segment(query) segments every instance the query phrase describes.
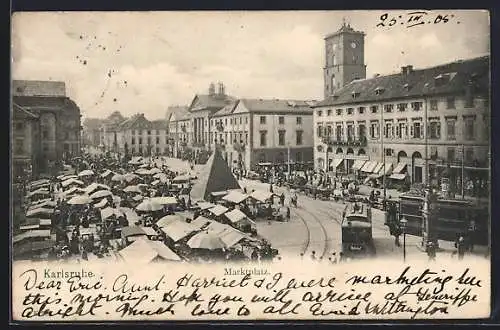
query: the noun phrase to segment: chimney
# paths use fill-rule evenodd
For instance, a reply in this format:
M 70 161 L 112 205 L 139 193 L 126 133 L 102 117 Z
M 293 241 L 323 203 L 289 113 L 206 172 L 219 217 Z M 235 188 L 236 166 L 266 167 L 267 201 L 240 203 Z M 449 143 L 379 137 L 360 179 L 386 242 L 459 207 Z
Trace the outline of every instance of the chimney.
M 221 82 L 219 82 L 218 85 L 218 95 L 220 96 L 224 96 L 225 94 L 225 88 L 223 83 Z
M 215 87 L 214 83 L 210 83 L 209 88 L 209 95 L 211 96 L 215 95 Z
M 403 76 L 404 75 L 408 75 L 412 73 L 413 71 L 413 66 L 411 65 L 406 65 L 408 66 L 404 66 L 401 68 Z

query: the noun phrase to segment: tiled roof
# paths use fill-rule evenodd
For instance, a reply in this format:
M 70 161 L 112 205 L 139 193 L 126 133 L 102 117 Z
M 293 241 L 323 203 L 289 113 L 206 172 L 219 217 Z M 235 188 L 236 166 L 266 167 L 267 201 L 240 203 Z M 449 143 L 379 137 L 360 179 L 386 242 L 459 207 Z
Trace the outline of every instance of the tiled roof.
M 59 81 L 49 81 L 27 80 L 13 80 L 12 85 L 12 91 L 13 95 L 18 96 L 44 96 L 61 97 L 65 97 L 66 93 L 65 82 Z
M 167 122 L 171 117 L 174 113 L 177 117 L 180 114 L 188 111 L 188 107 L 186 106 L 169 106 L 166 113 L 166 118 Z
M 216 110 L 221 108 L 225 106 L 230 102 L 236 99 L 228 95 L 219 95 L 197 94 L 194 99 L 192 104 L 189 109 L 192 111 L 203 110 L 207 109 L 211 110 L 215 109 Z
M 216 112 L 216 113 L 213 114 L 214 117 L 217 117 L 227 115 L 233 112 L 239 102 L 240 101 L 234 101 L 236 102 L 232 102 Z
M 151 128 L 151 122 L 145 118 L 144 114 L 135 114 L 130 118 L 126 120 L 119 125 L 120 129 L 147 129 Z
M 165 120 L 161 120 L 161 119 L 159 120 L 154 120 L 149 123 L 151 123 L 151 127 L 152 129 L 161 130 L 166 130 L 167 124 Z
M 295 100 L 266 99 L 241 99 L 241 101 L 250 112 L 281 112 L 285 113 L 296 112 L 312 111 L 311 107 L 315 104 L 313 101 Z
M 489 90 L 490 79 L 489 56 L 485 56 L 472 59 L 454 62 L 429 68 L 421 69 L 415 69 L 411 73 L 405 74 L 401 73 L 375 77 L 370 79 L 356 80 L 347 85 L 335 92 L 335 94 L 318 103 L 315 107 L 388 100 L 393 99 L 399 99 L 429 95 L 454 94 L 464 93 L 469 81 L 473 80 L 474 92 L 487 94 Z M 377 89 L 382 92 L 377 94 Z

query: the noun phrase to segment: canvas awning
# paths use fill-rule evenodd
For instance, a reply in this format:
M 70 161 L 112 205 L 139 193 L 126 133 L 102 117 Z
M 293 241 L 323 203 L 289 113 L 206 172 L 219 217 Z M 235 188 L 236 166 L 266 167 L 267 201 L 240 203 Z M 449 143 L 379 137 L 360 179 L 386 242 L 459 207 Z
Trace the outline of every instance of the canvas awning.
M 391 179 L 400 180 L 404 180 L 406 178 L 406 174 L 402 173 L 394 173 L 388 177 Z
M 178 203 L 176 197 L 164 196 L 162 197 L 152 197 L 151 200 L 159 204 L 164 205 L 175 205 Z
M 201 202 L 197 203 L 197 205 L 201 210 L 205 210 L 215 207 L 213 206 L 217 206 L 215 204 L 208 202 Z
M 123 227 L 122 230 L 122 235 L 123 237 L 136 236 L 146 235 L 146 234 L 142 229 L 141 227 L 137 226 L 129 226 L 127 227 Z
M 223 232 L 229 228 L 229 229 L 233 229 L 234 228 L 230 226 L 216 221 L 211 221 L 207 229 L 211 232 L 218 234 Z
M 334 170 L 345 160 L 342 158 L 334 158 L 331 165 L 334 169 Z
M 384 165 L 382 164 L 384 163 L 380 163 L 378 161 L 376 165 L 371 172 L 375 174 L 378 174 L 380 172 Z
M 353 170 L 361 170 L 361 169 L 367 161 L 365 160 L 355 160 L 355 161 L 352 167 Z
M 163 242 L 157 241 L 153 241 L 145 239 L 137 240 L 127 247 L 119 251 L 119 255 L 127 262 L 140 263 L 149 263 L 159 258 L 165 260 L 175 261 L 179 261 L 182 259 L 166 246 Z
M 374 161 L 367 161 L 363 166 L 361 170 L 362 172 L 371 173 L 372 173 L 374 168 L 377 166 L 378 162 Z
M 161 228 L 161 232 L 162 231 L 175 242 L 176 242 L 182 239 L 193 232 L 197 230 L 196 228 L 185 222 L 179 221 L 174 221 Z
M 30 217 L 41 214 L 50 215 L 51 215 L 54 213 L 54 209 L 44 208 L 35 208 L 37 209 L 32 209 L 26 212 L 26 217 Z
M 146 227 L 142 226 L 141 228 L 147 236 L 154 236 L 159 234 L 151 227 Z
M 17 243 L 25 239 L 34 238 L 47 238 L 51 237 L 51 231 L 49 230 L 31 230 L 22 233 L 13 237 L 13 243 Z
M 402 173 L 405 169 L 407 165 L 408 164 L 402 163 L 398 163 L 396 167 L 394 168 L 393 173 L 394 174 L 398 174 Z
M 241 211 L 237 209 L 232 210 L 232 211 L 225 213 L 225 215 L 232 223 L 236 223 L 248 217 L 246 215 Z
M 369 175 L 368 178 L 374 179 L 378 179 L 378 178 L 382 177 L 382 174 L 380 173 L 373 173 Z
M 250 195 L 250 196 L 258 201 L 263 202 L 265 202 L 274 196 L 274 194 L 268 191 L 258 190 L 254 190 Z
M 382 163 L 382 167 L 378 173 L 378 174 L 383 175 L 387 175 L 391 174 L 393 166 L 392 163 L 385 163 L 385 173 L 384 170 L 384 166 Z
M 239 242 L 243 239 L 246 238 L 246 235 L 240 231 L 239 231 L 235 229 L 226 229 L 226 230 L 220 233 L 219 236 L 226 246 L 229 248 L 233 246 Z
M 232 203 L 238 204 L 242 202 L 248 198 L 249 196 L 246 194 L 242 193 L 238 191 L 232 190 L 234 191 L 230 191 L 226 196 L 225 195 L 222 199 Z
M 209 219 L 202 216 L 200 216 L 198 217 L 190 223 L 190 225 L 198 230 L 199 230 L 205 226 L 206 225 L 212 222 L 213 221 Z
M 217 216 L 219 216 L 223 214 L 229 210 L 229 209 L 221 205 L 217 205 L 209 210 L 211 213 Z

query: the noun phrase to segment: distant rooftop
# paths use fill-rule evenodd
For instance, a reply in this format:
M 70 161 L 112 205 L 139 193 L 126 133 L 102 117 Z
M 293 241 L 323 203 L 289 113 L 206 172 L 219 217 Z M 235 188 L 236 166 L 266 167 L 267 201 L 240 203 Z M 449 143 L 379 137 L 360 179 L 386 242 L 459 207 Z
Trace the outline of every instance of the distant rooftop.
M 49 81 L 27 80 L 13 80 L 12 85 L 12 92 L 13 96 L 29 96 L 52 97 L 66 97 L 66 89 L 65 82 L 59 81 Z

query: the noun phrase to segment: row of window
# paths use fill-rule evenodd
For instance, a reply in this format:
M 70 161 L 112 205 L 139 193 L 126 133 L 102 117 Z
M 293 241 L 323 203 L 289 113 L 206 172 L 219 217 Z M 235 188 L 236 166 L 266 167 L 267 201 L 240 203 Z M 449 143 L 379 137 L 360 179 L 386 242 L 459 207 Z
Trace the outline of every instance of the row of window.
M 228 132 L 230 133 L 227 132 L 223 133 L 210 133 L 210 139 L 211 143 L 228 144 L 237 143 L 241 143 L 248 144 L 248 132 Z
M 392 113 L 396 110 L 400 112 L 405 112 L 410 108 L 414 111 L 419 111 L 423 109 L 423 102 L 419 101 L 407 103 L 387 104 L 383 105 L 384 112 L 388 113 Z M 454 109 L 457 107 L 455 105 L 456 101 L 455 97 L 447 97 L 447 109 Z M 327 116 L 332 116 L 334 111 L 330 109 L 325 112 L 322 110 L 318 110 L 316 113 L 319 118 L 324 114 Z M 430 101 L 430 110 L 434 111 L 438 110 L 438 100 L 434 99 Z M 373 105 L 369 107 L 370 113 L 375 114 L 379 112 L 379 105 Z M 357 107 L 357 111 L 360 115 L 366 113 L 368 109 L 364 106 Z M 355 111 L 354 107 L 349 107 L 345 109 L 345 113 L 348 115 L 353 115 Z M 337 116 L 341 116 L 344 114 L 344 109 L 340 108 L 334 110 Z M 473 107 L 473 102 L 466 102 L 464 107 Z
M 137 140 L 139 145 L 142 145 L 143 143 L 143 138 L 141 137 L 140 136 Z M 133 137 L 131 139 L 131 144 L 134 145 L 136 144 L 136 139 L 137 138 Z M 148 137 L 147 140 L 147 144 L 150 145 L 152 144 L 152 140 L 151 137 Z M 160 144 L 160 137 L 156 137 L 155 142 L 156 140 L 156 144 Z M 165 144 L 169 143 L 168 142 L 168 137 L 165 137 Z
M 278 124 L 280 125 L 284 125 L 285 123 L 285 117 L 283 116 L 279 116 L 278 119 Z M 260 116 L 259 121 L 260 119 L 260 124 L 266 124 L 266 116 Z M 298 116 L 296 118 L 296 123 L 297 125 L 301 125 L 302 123 L 302 117 Z
M 144 135 L 145 130 L 141 130 L 135 131 L 137 130 L 131 130 L 131 135 Z M 156 135 L 160 135 L 162 131 L 165 132 L 165 130 L 156 130 Z M 152 131 L 151 130 L 147 130 L 147 135 L 152 135 Z
M 167 148 L 163 148 L 163 149 L 159 147 L 155 147 L 157 148 L 151 148 L 151 152 L 155 152 L 157 154 L 161 154 L 161 153 L 165 154 L 167 152 Z M 144 150 L 142 146 L 138 146 L 138 148 L 134 148 L 134 149 L 130 151 L 135 152 L 133 151 L 143 154 L 141 153 L 145 152 L 149 150 L 147 148 L 144 148 Z
M 281 146 L 285 146 L 286 136 L 286 130 L 278 130 L 278 145 Z M 267 130 L 262 130 L 258 133 L 260 133 L 260 146 L 264 147 L 267 146 Z M 298 146 L 303 144 L 303 130 L 296 130 L 296 140 L 295 142 Z
M 264 163 L 269 161 L 272 162 L 280 163 L 284 163 L 287 158 L 284 157 L 287 157 L 284 152 L 279 152 L 276 157 L 275 159 L 269 158 L 266 157 L 266 153 L 262 152 L 258 154 L 258 162 L 260 163 Z M 303 160 L 303 156 L 302 152 L 295 152 L 295 159 L 293 159 L 297 162 L 302 162 Z
M 409 137 L 419 139 L 424 138 L 424 129 L 422 121 L 416 120 L 409 124 L 405 121 L 400 121 L 395 123 L 391 120 L 385 122 L 383 129 L 384 138 L 396 138 L 403 139 Z M 355 124 L 347 124 L 347 135 L 344 131 L 344 126 L 340 125 L 336 125 L 335 135 L 338 140 L 342 140 L 346 134 L 348 139 L 355 139 Z M 475 139 L 475 125 L 473 117 L 464 119 L 464 139 L 470 141 Z M 441 122 L 434 120 L 429 122 L 428 130 L 429 134 L 428 138 L 433 139 L 441 139 Z M 446 140 L 456 140 L 456 133 L 457 119 L 446 119 Z M 370 122 L 369 135 L 370 139 L 378 139 L 380 136 L 380 122 L 378 120 Z M 333 127 L 318 125 L 317 130 L 317 137 L 333 136 Z M 358 124 L 357 137 L 366 137 L 366 128 L 365 124 Z
M 243 124 L 243 117 L 238 117 L 240 118 L 229 118 L 230 119 L 229 122 L 231 125 L 235 125 L 239 123 L 240 125 Z M 212 119 L 211 122 L 211 126 L 217 125 L 217 123 L 222 123 L 222 119 L 218 120 L 216 119 Z M 244 123 L 247 124 L 248 124 L 248 117 L 244 117 Z M 228 118 L 226 118 L 224 120 L 224 124 L 227 125 L 228 123 Z

